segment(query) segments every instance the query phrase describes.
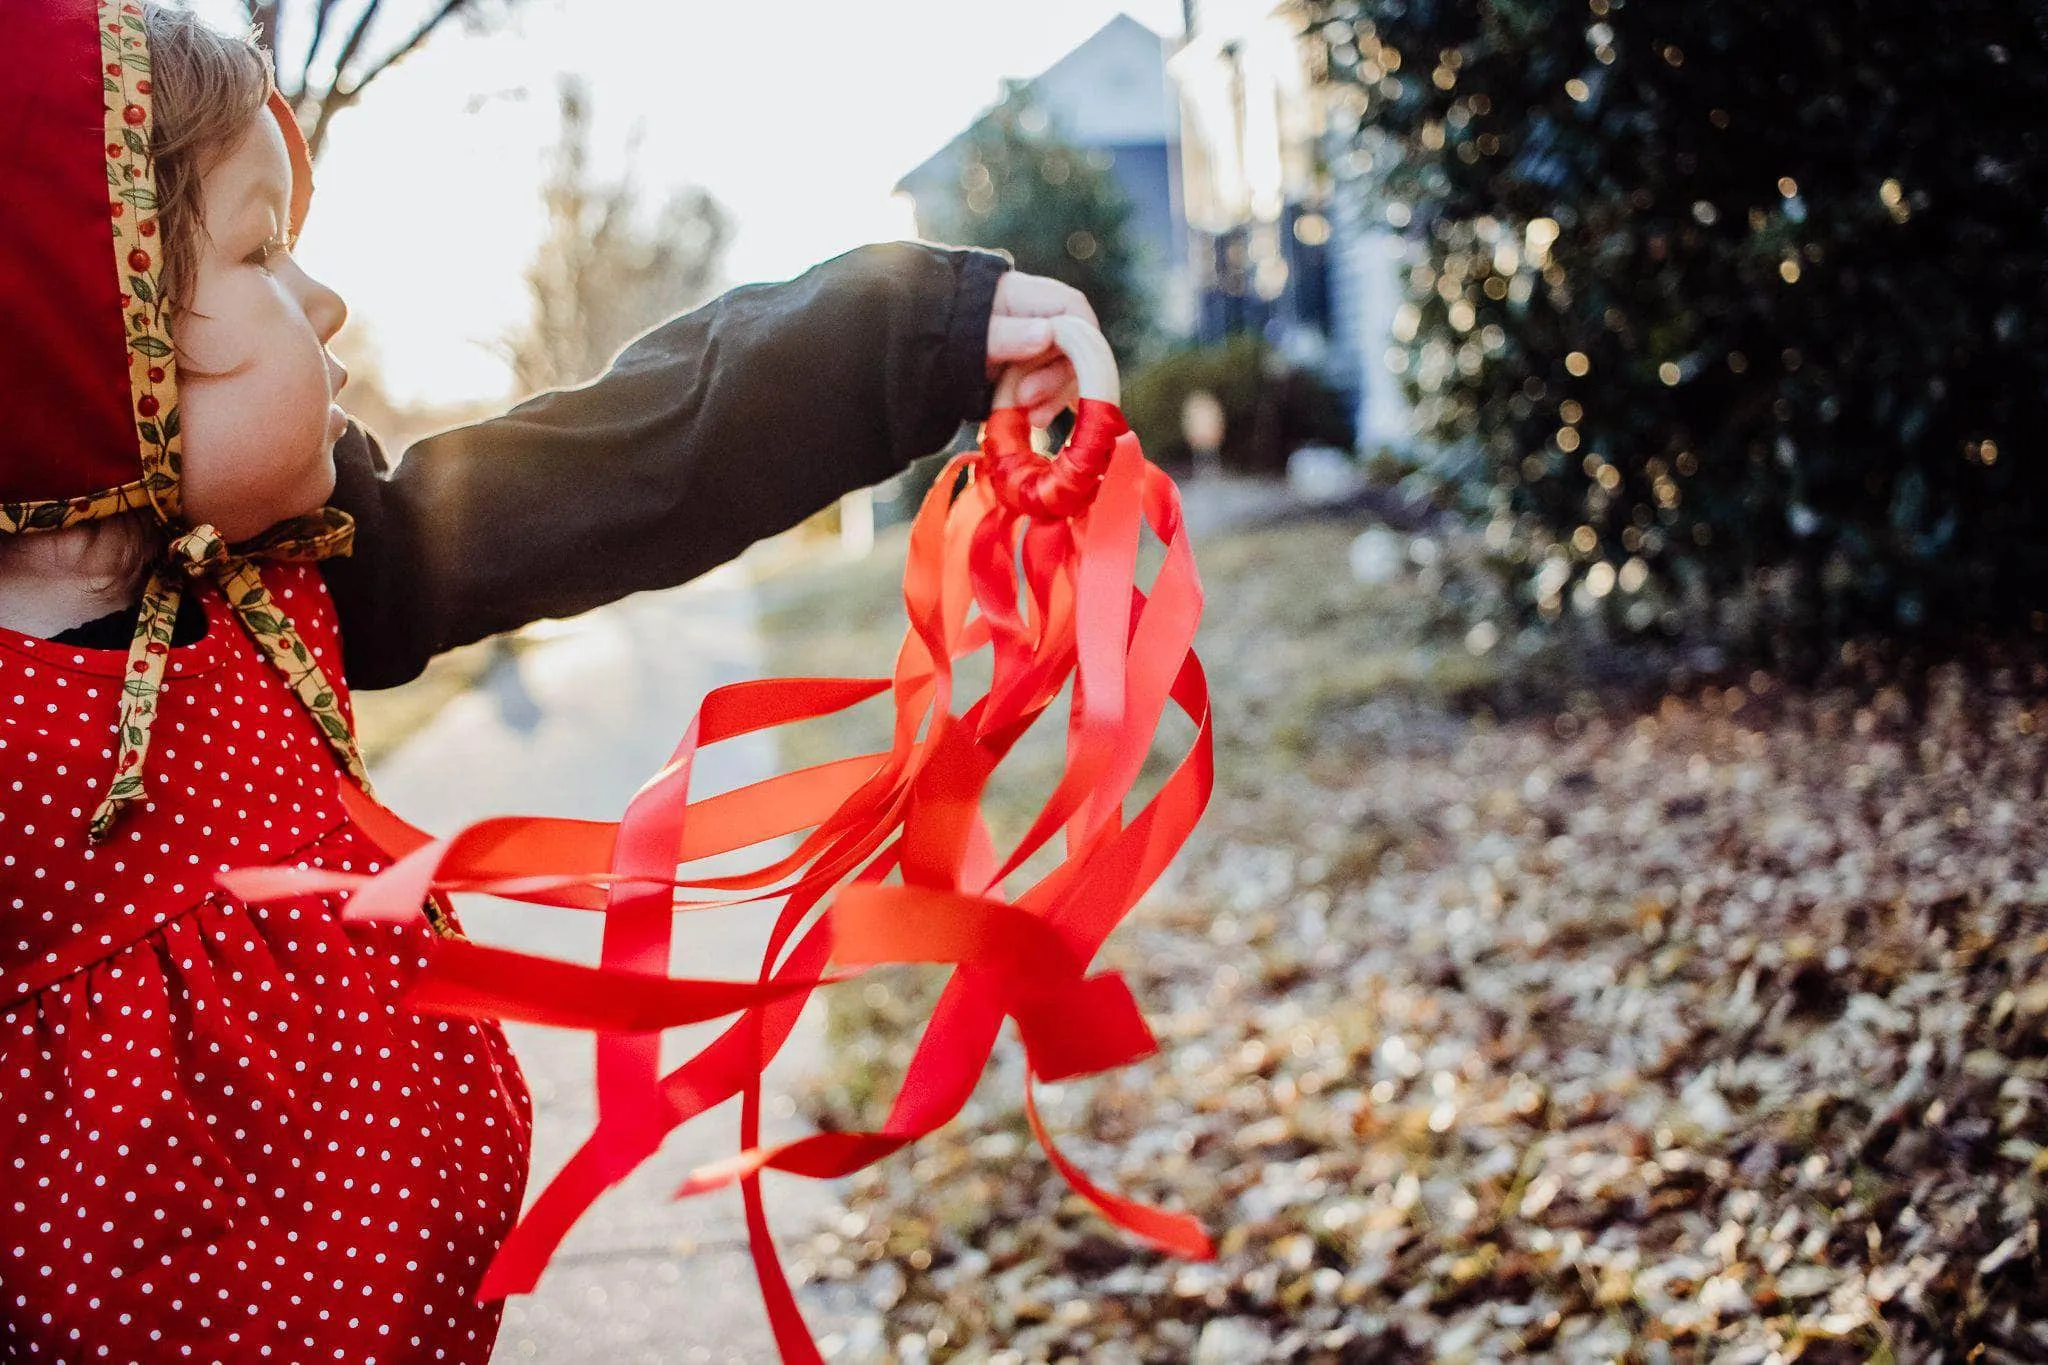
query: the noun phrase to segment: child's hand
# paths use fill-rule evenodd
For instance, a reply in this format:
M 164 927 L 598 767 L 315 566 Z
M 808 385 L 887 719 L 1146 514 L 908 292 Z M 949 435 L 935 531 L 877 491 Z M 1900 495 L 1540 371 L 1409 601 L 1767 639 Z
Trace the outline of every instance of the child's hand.
M 1081 291 L 1054 279 L 1010 270 L 999 279 L 989 326 L 987 353 L 990 379 L 1010 365 L 1023 367 L 1018 403 L 1028 408 L 1033 426 L 1046 427 L 1060 411 L 1075 406 L 1079 396 L 1073 364 L 1055 346 L 1049 318 L 1071 316 L 1099 329 L 1096 313 Z

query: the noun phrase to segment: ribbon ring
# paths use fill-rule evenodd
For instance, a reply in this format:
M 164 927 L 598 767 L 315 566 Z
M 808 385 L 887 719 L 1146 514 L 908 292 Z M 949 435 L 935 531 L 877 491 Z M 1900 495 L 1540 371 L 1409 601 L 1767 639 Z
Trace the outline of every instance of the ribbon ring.
M 1119 438 L 1127 429 L 1120 412 L 1120 379 L 1114 354 L 1100 331 L 1080 318 L 1063 316 L 1050 319 L 1053 343 L 1074 365 L 1080 396 L 1076 423 L 1066 446 L 1049 461 L 1038 456 L 1031 446 L 1028 412 L 1018 401 L 1024 370 L 1020 365 L 1007 366 L 999 380 L 984 434 L 984 467 L 997 499 L 1008 508 L 1041 521 L 1062 521 L 1082 514 L 1093 501 Z

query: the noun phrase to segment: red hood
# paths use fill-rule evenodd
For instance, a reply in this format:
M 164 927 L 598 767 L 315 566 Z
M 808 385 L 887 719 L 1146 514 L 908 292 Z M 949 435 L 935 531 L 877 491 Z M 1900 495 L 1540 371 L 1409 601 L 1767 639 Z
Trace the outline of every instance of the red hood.
M 110 158 L 109 70 L 137 34 L 143 10 L 133 2 L 107 8 L 118 22 L 103 26 L 97 0 L 0 0 L 0 53 L 7 54 L 0 89 L 0 183 L 29 193 L 9 193 L 0 222 L 0 407 L 8 419 L 0 443 L 0 503 L 82 497 L 135 481 L 141 470 L 123 294 L 127 286 L 111 241 L 115 220 L 124 215 L 154 218 L 153 206 L 145 196 L 116 197 Z M 294 159 L 294 234 L 310 197 L 310 170 L 296 123 L 281 99 L 272 100 Z

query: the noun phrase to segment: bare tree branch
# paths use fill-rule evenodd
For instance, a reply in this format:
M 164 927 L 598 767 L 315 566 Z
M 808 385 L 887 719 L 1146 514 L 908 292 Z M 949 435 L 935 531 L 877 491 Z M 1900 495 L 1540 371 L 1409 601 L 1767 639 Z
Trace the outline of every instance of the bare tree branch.
M 421 45 L 443 22 L 471 6 L 472 0 L 444 0 L 437 11 L 419 25 L 407 39 L 382 58 L 366 73 L 350 83 L 347 92 L 352 101 L 374 80 Z
M 548 231 L 525 272 L 534 310 L 529 324 L 507 337 L 502 349 L 522 393 L 578 383 L 599 372 L 631 337 L 710 296 L 730 230 L 727 214 L 702 189 L 677 190 L 650 219 L 641 212 L 632 149 L 624 176 L 606 181 L 593 177 L 590 161 L 591 111 L 585 86 L 565 78 L 560 93 L 561 136 L 549 157 L 549 173 L 541 189 Z
M 382 6 L 382 0 L 367 0 L 334 63 L 335 73 L 334 87 L 339 90 L 347 78 L 347 74 Z
M 325 138 L 334 116 L 354 102 L 353 98 L 342 92 L 330 90 L 320 97 L 312 126 L 304 131 L 309 159 L 316 159 L 324 146 Z
M 277 84 L 304 125 L 309 154 L 318 159 L 335 117 L 358 102 L 370 84 L 418 49 L 445 23 L 479 7 L 471 0 L 435 0 L 427 14 L 392 47 L 371 41 L 385 0 L 362 0 L 361 9 L 352 11 L 346 0 L 239 0 L 251 23 L 261 27 L 263 45 L 271 52 Z M 294 42 L 289 53 L 276 41 L 287 9 L 311 10 L 306 29 L 306 40 Z M 324 50 L 339 47 L 331 61 L 323 61 Z M 331 77 L 318 77 L 315 70 L 332 70 Z
M 343 86 L 347 70 L 361 46 L 382 4 L 382 0 L 369 0 L 358 17 L 335 61 L 335 77 L 329 88 L 322 96 L 313 127 L 307 134 L 308 156 L 317 156 L 324 143 L 327 132 L 334 116 L 355 102 L 356 92 Z
M 420 46 L 440 25 L 470 5 L 470 0 L 446 0 L 401 43 L 374 63 L 360 76 L 349 79 L 346 73 L 367 31 L 367 24 L 382 0 L 373 0 L 356 27 L 336 64 L 335 84 L 322 98 L 313 126 L 307 136 L 309 155 L 317 157 L 322 147 L 331 121 L 341 111 L 357 103 L 365 89 L 381 75 Z
M 312 35 L 305 48 L 303 64 L 299 74 L 297 95 L 293 96 L 295 104 L 303 99 L 311 84 L 311 74 L 317 54 L 322 44 L 338 0 L 317 0 Z

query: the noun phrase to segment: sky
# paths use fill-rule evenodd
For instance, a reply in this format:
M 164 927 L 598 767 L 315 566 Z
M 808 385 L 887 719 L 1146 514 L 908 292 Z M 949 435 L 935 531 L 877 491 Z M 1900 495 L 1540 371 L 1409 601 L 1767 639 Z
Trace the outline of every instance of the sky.
M 507 395 L 510 375 L 499 348 L 528 312 L 520 275 L 540 235 L 539 187 L 557 128 L 556 93 L 562 73 L 589 81 L 600 169 L 622 170 L 627 143 L 638 130 L 637 179 L 649 207 L 680 184 L 704 185 L 735 219 L 724 284 L 783 279 L 861 243 L 914 235 L 907 206 L 891 197 L 891 186 L 997 99 L 1002 78 L 1038 74 L 1122 11 L 1170 39 L 1181 34 L 1181 0 L 1032 0 L 1028 5 L 972 0 L 788 0 L 771 6 L 721 0 L 517 0 L 507 21 L 480 35 L 452 28 L 384 76 L 332 125 L 299 258 L 307 269 L 342 292 L 375 352 L 387 389 L 399 403 L 485 400 Z M 218 15 L 219 0 L 202 0 L 195 7 Z

